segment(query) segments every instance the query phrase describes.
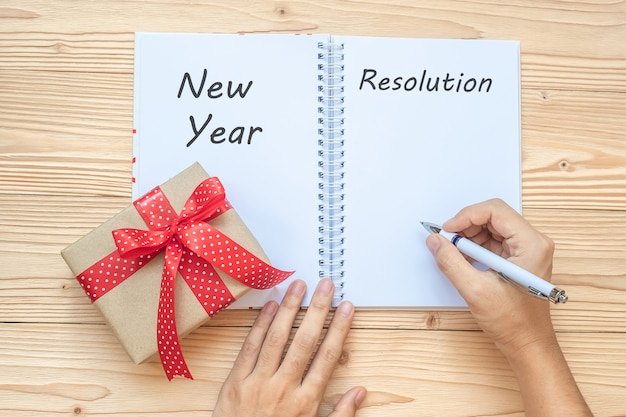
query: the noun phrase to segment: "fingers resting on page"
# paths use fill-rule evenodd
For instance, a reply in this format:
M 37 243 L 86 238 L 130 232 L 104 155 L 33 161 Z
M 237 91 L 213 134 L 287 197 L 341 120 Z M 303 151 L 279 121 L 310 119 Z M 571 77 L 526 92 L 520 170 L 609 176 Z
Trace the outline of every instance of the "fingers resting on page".
M 230 416 L 317 416 L 328 383 L 343 353 L 343 347 L 351 325 L 355 307 L 350 302 L 343 302 L 337 307 L 325 336 L 318 345 L 331 306 L 334 290 L 333 282 L 325 278 L 319 283 L 304 317 L 291 342 L 289 342 L 294 324 L 306 291 L 306 283 L 296 279 L 289 287 L 280 305 L 272 301 L 265 305 L 246 338 L 232 370 L 219 395 L 213 417 Z M 330 416 L 337 417 L 354 416 L 365 395 L 365 388 L 355 387 L 341 397 Z

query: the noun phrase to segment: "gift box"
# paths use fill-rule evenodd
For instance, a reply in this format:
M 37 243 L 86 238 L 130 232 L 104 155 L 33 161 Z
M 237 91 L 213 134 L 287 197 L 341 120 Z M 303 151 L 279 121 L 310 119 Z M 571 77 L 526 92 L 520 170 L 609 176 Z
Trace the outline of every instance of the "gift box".
M 252 288 L 263 289 L 273 287 L 292 274 L 273 268 L 260 245 L 228 202 L 222 185 L 216 177 L 211 177 L 196 163 L 160 186 L 152 190 L 96 229 L 62 251 L 62 256 L 133 362 L 140 364 L 158 352 L 168 380 L 177 375 L 192 378 L 180 350 L 179 340 Z

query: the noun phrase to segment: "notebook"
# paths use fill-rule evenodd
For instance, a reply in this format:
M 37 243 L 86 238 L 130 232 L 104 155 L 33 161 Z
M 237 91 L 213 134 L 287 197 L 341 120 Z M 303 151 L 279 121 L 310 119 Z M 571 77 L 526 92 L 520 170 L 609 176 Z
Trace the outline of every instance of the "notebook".
M 427 309 L 464 308 L 465 302 L 438 269 L 424 243 L 426 233 L 419 221 L 443 222 L 464 206 L 497 197 L 521 211 L 521 188 L 519 42 L 504 40 L 452 40 L 277 34 L 207 34 L 137 33 L 135 39 L 134 132 L 133 196 L 134 200 L 198 160 L 209 174 L 219 177 L 227 191 L 227 196 L 277 268 L 296 271 L 294 277 L 308 281 L 310 295 L 320 277 L 331 277 L 337 286 L 335 304 L 346 298 L 359 307 L 415 307 Z M 250 291 L 230 308 L 258 307 L 270 299 L 280 300 L 289 281 L 269 291 Z

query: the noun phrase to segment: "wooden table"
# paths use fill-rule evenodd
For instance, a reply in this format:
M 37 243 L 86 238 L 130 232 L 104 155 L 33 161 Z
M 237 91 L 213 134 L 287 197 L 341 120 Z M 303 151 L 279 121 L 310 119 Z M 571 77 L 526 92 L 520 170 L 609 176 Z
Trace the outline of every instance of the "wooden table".
M 63 249 L 130 203 L 133 112 L 133 31 L 214 32 L 303 32 L 406 37 L 513 39 L 521 40 L 523 164 L 523 209 L 528 219 L 557 242 L 553 281 L 567 289 L 571 302 L 552 309 L 558 336 L 579 386 L 597 416 L 626 416 L 626 145 L 626 4 L 622 1 L 511 1 L 504 5 L 480 1 L 263 1 L 115 1 L 25 0 L 3 2 L 0 8 L 0 309 L 0 414 L 10 416 L 92 415 L 105 416 L 209 416 L 220 387 L 255 316 L 255 311 L 226 311 L 185 339 L 182 347 L 196 379 L 167 381 L 157 360 L 133 366 L 58 254 Z M 344 357 L 328 389 L 323 412 L 350 386 L 363 383 L 370 391 L 359 416 L 524 416 L 517 384 L 506 361 L 479 330 L 468 312 L 358 311 Z

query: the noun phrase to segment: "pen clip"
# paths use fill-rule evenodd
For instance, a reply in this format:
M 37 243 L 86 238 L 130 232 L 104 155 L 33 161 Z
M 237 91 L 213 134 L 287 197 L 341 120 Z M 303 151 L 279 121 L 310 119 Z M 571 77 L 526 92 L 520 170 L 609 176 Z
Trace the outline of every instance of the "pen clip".
M 501 272 L 497 272 L 498 276 L 503 279 L 503 280 L 517 289 L 523 292 L 544 300 L 547 300 L 555 304 L 567 302 L 568 298 L 564 290 L 554 287 L 550 294 L 545 294 L 538 290 L 533 287 L 527 287 L 520 284 L 510 278 Z

